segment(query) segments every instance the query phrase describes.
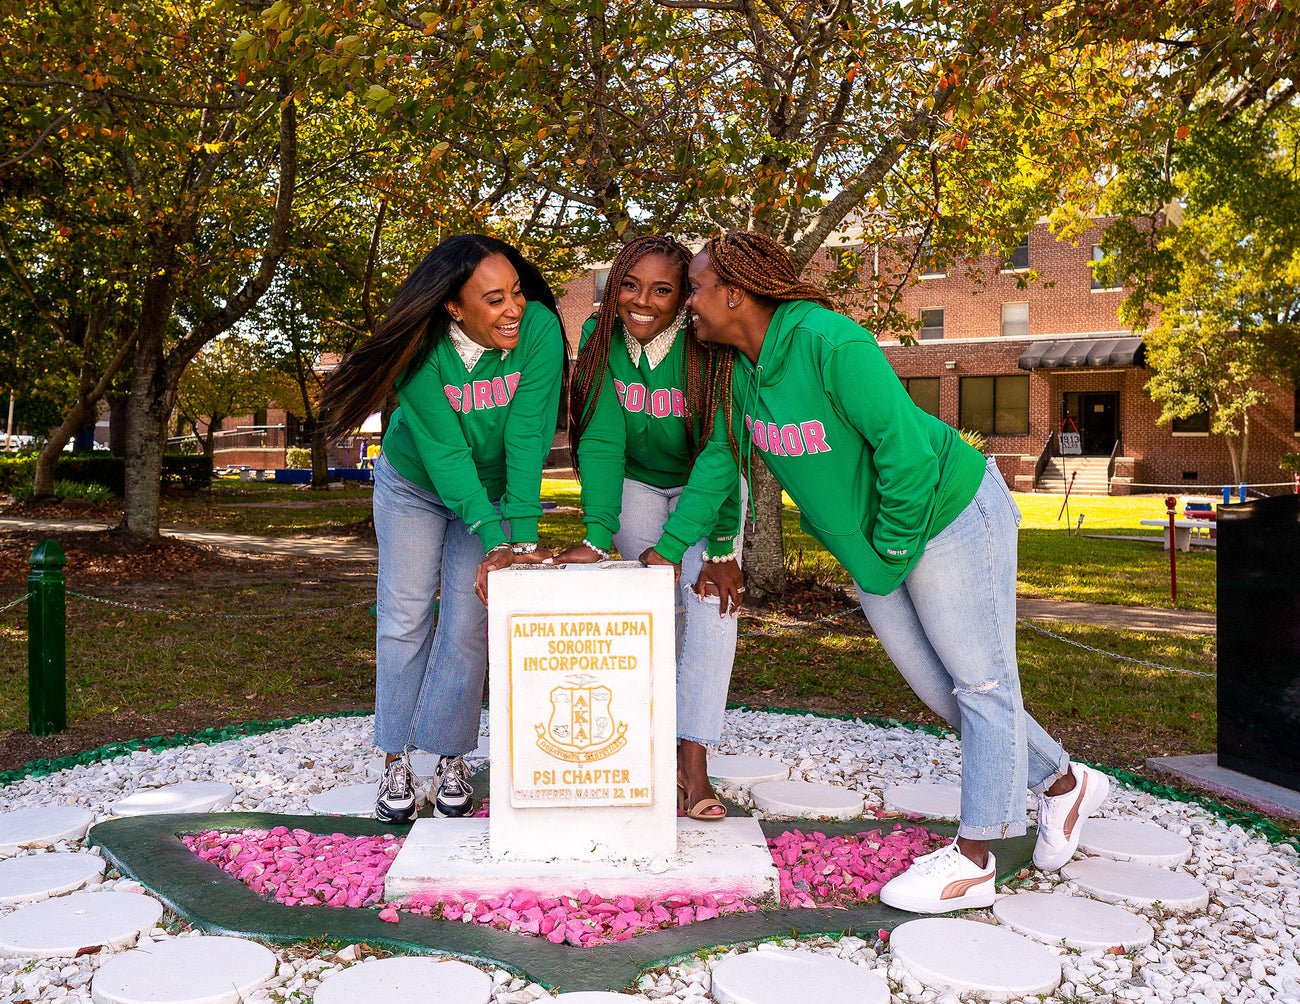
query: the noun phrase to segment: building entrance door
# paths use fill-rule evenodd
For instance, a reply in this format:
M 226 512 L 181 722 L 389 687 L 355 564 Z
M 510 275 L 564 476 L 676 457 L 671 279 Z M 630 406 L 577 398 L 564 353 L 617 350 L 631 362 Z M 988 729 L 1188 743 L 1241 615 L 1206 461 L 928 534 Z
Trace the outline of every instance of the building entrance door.
M 1083 456 L 1109 456 L 1115 444 L 1117 436 L 1118 392 L 1071 392 L 1064 395 L 1063 406 L 1063 416 L 1073 420 L 1081 435 Z

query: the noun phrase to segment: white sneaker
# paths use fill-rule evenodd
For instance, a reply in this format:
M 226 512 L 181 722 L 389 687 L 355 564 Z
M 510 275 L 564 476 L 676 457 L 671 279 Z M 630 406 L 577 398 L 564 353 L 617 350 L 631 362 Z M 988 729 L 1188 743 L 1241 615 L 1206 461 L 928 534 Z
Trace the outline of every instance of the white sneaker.
M 1072 762 L 1070 769 L 1076 780 L 1075 788 L 1058 796 L 1039 795 L 1038 834 L 1033 857 L 1034 864 L 1042 870 L 1053 871 L 1060 869 L 1073 857 L 1078 845 L 1084 821 L 1093 814 L 1107 797 L 1109 790 L 1109 779 L 1103 772 Z
M 981 869 L 963 855 L 955 842 L 946 847 L 915 859 L 908 869 L 888 882 L 880 891 L 880 900 L 889 906 L 915 913 L 944 913 L 958 910 L 990 907 L 995 900 L 996 866 L 994 855 L 990 852 L 985 869 Z

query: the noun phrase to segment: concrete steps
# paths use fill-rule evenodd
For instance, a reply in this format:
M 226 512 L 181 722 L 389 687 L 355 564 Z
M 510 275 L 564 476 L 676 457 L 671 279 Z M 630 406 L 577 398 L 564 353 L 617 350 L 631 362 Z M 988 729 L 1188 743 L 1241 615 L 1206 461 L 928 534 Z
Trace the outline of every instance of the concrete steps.
M 1109 484 L 1107 476 L 1109 457 L 1053 457 L 1037 481 L 1036 491 L 1055 494 L 1064 494 L 1072 474 L 1076 474 L 1071 495 L 1109 495 Z

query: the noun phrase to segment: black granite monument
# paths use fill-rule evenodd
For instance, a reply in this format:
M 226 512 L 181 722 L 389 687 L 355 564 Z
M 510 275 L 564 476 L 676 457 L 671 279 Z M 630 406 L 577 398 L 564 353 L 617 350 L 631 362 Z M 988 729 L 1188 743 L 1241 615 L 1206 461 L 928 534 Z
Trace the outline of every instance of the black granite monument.
M 1218 764 L 1223 767 L 1300 792 L 1300 496 L 1291 494 L 1218 508 L 1217 526 L 1218 640 Z

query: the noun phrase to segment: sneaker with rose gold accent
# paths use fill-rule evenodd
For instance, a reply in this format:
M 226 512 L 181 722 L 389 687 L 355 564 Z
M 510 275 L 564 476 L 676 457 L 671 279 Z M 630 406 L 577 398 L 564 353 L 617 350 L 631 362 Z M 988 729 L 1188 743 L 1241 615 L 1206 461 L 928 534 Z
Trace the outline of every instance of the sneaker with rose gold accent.
M 1092 768 L 1071 762 L 1070 769 L 1076 780 L 1075 787 L 1058 796 L 1039 795 L 1038 833 L 1033 856 L 1034 865 L 1045 871 L 1057 871 L 1072 859 L 1078 845 L 1084 821 L 1095 812 L 1109 793 L 1109 780 L 1107 775 Z
M 990 852 L 985 869 L 981 869 L 962 854 L 955 841 L 946 847 L 915 859 L 908 869 L 885 884 L 879 895 L 881 902 L 898 909 L 916 913 L 936 914 L 991 906 L 995 900 L 996 866 L 994 855 Z

